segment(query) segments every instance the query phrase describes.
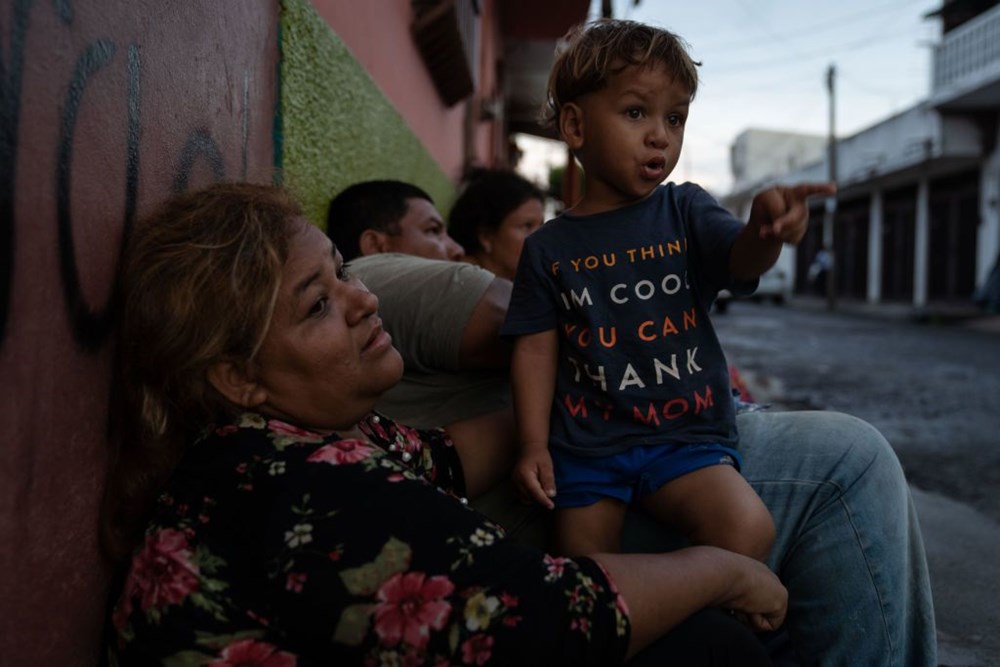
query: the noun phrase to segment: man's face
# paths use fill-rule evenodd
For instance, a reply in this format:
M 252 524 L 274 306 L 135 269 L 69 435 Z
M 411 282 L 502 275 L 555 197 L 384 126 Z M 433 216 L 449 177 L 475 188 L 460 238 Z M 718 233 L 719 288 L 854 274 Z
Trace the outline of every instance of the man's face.
M 444 221 L 432 203 L 420 198 L 410 198 L 406 200 L 408 207 L 406 214 L 399 220 L 399 234 L 386 234 L 384 238 L 385 251 L 413 255 L 430 259 L 457 261 L 464 257 L 464 249 L 448 235 Z

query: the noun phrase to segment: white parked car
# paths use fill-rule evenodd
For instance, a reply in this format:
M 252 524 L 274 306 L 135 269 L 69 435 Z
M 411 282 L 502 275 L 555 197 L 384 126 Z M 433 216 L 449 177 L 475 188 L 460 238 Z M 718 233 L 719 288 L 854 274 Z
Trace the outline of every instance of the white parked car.
M 793 287 L 793 275 L 779 264 L 776 265 L 761 275 L 757 290 L 753 294 L 743 297 L 734 297 L 727 289 L 720 292 L 715 303 L 715 309 L 720 313 L 724 313 L 728 307 L 730 301 L 737 298 L 759 301 L 768 300 L 779 305 L 783 304 L 791 296 Z

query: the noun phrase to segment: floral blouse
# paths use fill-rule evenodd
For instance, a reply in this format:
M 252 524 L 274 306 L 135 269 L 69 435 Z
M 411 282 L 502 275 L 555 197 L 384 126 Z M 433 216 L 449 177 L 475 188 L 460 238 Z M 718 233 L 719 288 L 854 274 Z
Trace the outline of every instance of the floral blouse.
M 609 665 L 622 663 L 630 630 L 627 612 L 607 573 L 592 559 L 552 557 L 507 539 L 501 528 L 465 505 L 461 467 L 456 452 L 442 430 L 414 431 L 373 413 L 360 426 L 371 442 L 320 435 L 248 412 L 231 424 L 212 429 L 191 446 L 159 501 L 141 546 L 135 552 L 111 619 L 110 664 L 146 664 L 284 667 L 300 665 Z

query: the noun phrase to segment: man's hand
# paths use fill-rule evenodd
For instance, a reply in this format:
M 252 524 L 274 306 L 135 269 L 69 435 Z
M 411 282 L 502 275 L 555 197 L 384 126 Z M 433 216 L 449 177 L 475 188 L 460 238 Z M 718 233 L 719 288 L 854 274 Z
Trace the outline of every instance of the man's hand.
M 551 456 L 545 447 L 537 447 L 526 450 L 519 460 L 514 469 L 513 480 L 518 491 L 524 500 L 537 502 L 548 509 L 554 509 L 554 504 L 551 499 L 556 493 Z
M 776 186 L 758 193 L 754 198 L 751 210 L 750 221 L 757 224 L 759 231 L 759 238 L 777 240 L 785 243 L 796 244 L 800 242 L 807 230 L 809 211 L 806 201 L 809 197 L 819 195 L 833 195 L 836 191 L 835 183 L 805 183 L 793 186 Z

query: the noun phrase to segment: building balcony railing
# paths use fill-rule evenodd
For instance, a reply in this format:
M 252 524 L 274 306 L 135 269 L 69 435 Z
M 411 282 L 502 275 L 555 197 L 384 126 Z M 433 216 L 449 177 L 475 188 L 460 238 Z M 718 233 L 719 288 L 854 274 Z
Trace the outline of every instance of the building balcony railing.
M 987 84 L 1000 77 L 1000 4 L 944 35 L 941 43 L 935 47 L 933 63 L 932 96 L 936 97 L 967 86 Z

